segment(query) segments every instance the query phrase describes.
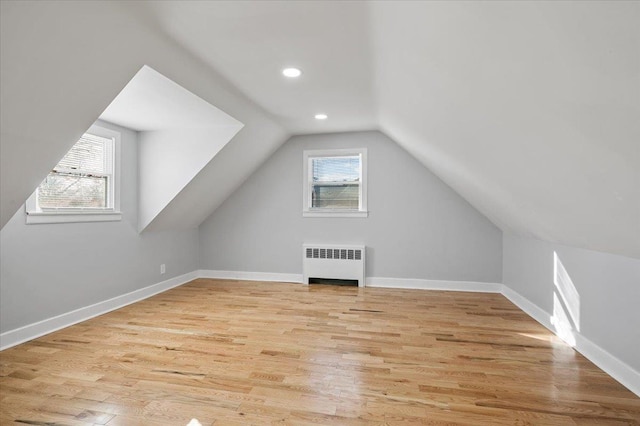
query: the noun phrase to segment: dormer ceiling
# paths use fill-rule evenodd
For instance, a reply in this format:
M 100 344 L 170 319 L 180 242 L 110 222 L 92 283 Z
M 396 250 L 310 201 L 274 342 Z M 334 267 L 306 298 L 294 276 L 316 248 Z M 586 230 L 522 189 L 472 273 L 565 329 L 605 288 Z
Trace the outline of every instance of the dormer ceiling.
M 187 222 L 196 226 L 275 149 L 275 140 L 266 147 L 260 145 L 260 126 L 268 126 L 276 135 L 381 129 L 504 230 L 564 244 L 640 258 L 640 17 L 640 3 L 623 1 L 563 2 L 348 2 L 301 2 L 293 1 L 201 2 L 163 1 L 159 2 L 121 2 L 109 7 L 114 21 L 135 19 L 141 29 L 169 45 L 167 56 L 178 46 L 211 72 L 261 111 L 253 124 L 229 110 L 221 108 L 247 125 L 240 133 L 243 147 L 257 146 L 260 152 L 248 160 L 232 154 L 240 145 L 231 144 L 169 206 L 158 219 L 165 226 L 176 226 L 172 218 L 199 209 Z M 154 61 L 145 60 L 144 43 L 138 40 L 140 59 L 208 101 L 213 92 L 201 93 L 202 80 L 189 86 L 192 76 L 175 63 L 160 64 L 161 53 L 153 49 Z M 233 170 L 228 161 L 244 169 L 235 176 L 239 181 L 222 189 L 215 202 L 200 206 L 199 188 L 216 175 L 215 167 Z M 284 79 L 280 70 L 291 65 L 303 70 L 299 79 Z M 75 5 L 90 15 L 108 6 Z M 325 112 L 330 118 L 320 121 L 312 117 Z M 38 13 L 32 4 L 30 13 Z
M 146 65 L 141 69 L 100 115 L 100 119 L 138 131 L 138 230 L 142 232 L 152 224 L 154 220 L 170 203 L 242 128 L 243 124 L 222 111 Z

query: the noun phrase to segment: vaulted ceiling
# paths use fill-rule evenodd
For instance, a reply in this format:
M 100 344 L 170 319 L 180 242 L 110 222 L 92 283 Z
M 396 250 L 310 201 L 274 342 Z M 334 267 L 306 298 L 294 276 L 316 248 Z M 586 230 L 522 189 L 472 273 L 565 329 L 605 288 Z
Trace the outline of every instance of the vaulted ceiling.
M 137 65 L 147 64 L 246 124 L 239 143 L 230 143 L 159 215 L 162 226 L 197 225 L 290 134 L 344 131 L 378 128 L 388 134 L 502 229 L 554 242 L 640 258 L 640 11 L 640 2 L 402 2 L 262 1 L 241 2 L 160 1 L 156 2 L 121 2 L 96 17 L 107 5 L 50 7 L 41 6 L 43 15 L 64 13 L 69 24 L 69 14 L 127 27 L 124 36 L 147 39 L 128 42 L 117 34 L 85 49 L 106 47 L 111 58 L 126 57 L 121 67 L 114 65 L 118 79 L 109 81 L 84 103 L 95 109 L 95 119 L 106 105 L 104 100 Z M 15 40 L 6 40 L 3 20 L 3 65 L 2 88 L 17 81 L 24 83 L 8 96 L 2 95 L 3 127 L 11 115 L 3 110 L 29 87 L 14 74 L 27 65 L 37 63 L 24 49 L 36 47 L 36 53 L 47 54 L 39 48 L 47 34 L 14 28 L 10 36 L 25 35 L 20 52 L 13 52 Z M 71 68 L 55 63 L 51 75 L 29 69 L 27 75 L 72 84 L 64 76 L 55 75 Z M 17 150 L 10 147 L 36 136 L 28 132 L 7 139 L 3 128 L 3 156 Z M 206 181 L 225 178 L 213 201 L 200 200 Z M 304 74 L 297 80 L 284 79 L 279 71 L 286 66 L 300 67 Z M 47 167 L 34 168 L 29 186 L 31 191 Z M 67 126 L 77 132 L 92 115 L 85 112 L 82 123 Z M 14 197 L 29 191 L 13 191 L 3 183 L 3 203 L 8 190 Z M 329 115 L 325 122 L 312 119 L 319 111 Z M 65 36 L 50 45 L 65 50 Z M 218 85 L 234 95 L 218 97 Z M 197 64 L 198 75 L 181 68 Z M 176 47 L 185 52 L 176 64 Z M 140 29 L 128 28 L 133 18 Z M 32 5 L 28 16 L 40 12 Z M 160 46 L 168 46 L 163 59 Z M 207 78 L 216 88 L 207 88 Z

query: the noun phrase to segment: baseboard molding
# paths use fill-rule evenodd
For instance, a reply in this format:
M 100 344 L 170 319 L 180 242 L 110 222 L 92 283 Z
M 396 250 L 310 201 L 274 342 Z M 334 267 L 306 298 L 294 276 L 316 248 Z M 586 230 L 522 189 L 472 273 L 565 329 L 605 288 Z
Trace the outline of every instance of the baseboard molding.
M 303 274 L 297 274 L 279 273 L 257 272 L 233 271 L 213 270 L 199 270 L 198 273 L 199 278 L 223 279 L 236 280 L 258 281 L 277 282 L 302 283 L 303 279 Z
M 575 349 L 588 359 L 631 391 L 640 397 L 640 373 L 599 346 L 578 333 L 575 335 L 576 341 Z
M 170 289 L 184 284 L 198 278 L 198 271 L 193 271 L 143 288 L 138 290 L 81 308 L 0 334 L 0 351 L 78 323 L 134 303 Z
M 481 282 L 459 281 L 435 280 L 376 277 L 368 277 L 365 279 L 366 287 L 398 288 L 407 289 L 438 290 L 451 291 L 481 292 L 492 293 L 500 293 L 502 288 L 502 284 Z
M 585 337 L 578 332 L 574 332 L 575 344 L 574 349 L 635 394 L 640 397 L 640 373 L 619 359 Z M 502 294 L 513 303 L 538 322 L 556 335 L 556 331 L 550 321 L 551 315 L 524 297 L 507 286 L 503 285 Z
M 502 288 L 502 284 L 493 283 L 458 281 L 414 279 L 406 279 L 379 277 L 369 277 L 365 279 L 365 287 L 397 288 L 412 289 L 459 291 L 500 293 Z M 303 283 L 303 274 L 297 274 L 256 272 L 209 270 L 199 270 L 199 278 L 223 279 L 255 281 Z
M 501 294 L 504 296 L 519 308 L 535 320 L 555 334 L 553 327 L 550 320 L 551 315 L 535 304 L 505 285 L 502 286 Z

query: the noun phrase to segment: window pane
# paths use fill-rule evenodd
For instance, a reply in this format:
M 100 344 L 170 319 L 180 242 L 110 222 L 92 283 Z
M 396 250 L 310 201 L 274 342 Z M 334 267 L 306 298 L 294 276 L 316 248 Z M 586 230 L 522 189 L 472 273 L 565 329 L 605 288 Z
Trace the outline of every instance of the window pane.
M 360 161 L 360 156 L 356 155 L 348 156 L 326 157 L 311 158 L 312 176 L 313 180 L 312 187 L 311 208 L 338 209 L 344 209 L 355 210 L 359 209 Z
M 105 174 L 105 154 L 106 144 L 111 140 L 106 138 L 88 134 L 84 134 L 80 140 L 76 143 L 57 165 L 55 169 L 80 170 L 86 173 Z
M 342 157 L 324 157 L 312 159 L 313 182 L 357 182 L 360 178 L 360 156 L 344 156 Z
M 314 183 L 312 190 L 312 208 L 344 209 L 350 209 L 357 210 L 359 207 L 359 183 L 330 184 L 318 183 Z
M 107 178 L 90 176 L 63 174 L 52 172 L 48 176 L 42 183 L 38 190 L 38 203 L 41 208 L 107 208 Z

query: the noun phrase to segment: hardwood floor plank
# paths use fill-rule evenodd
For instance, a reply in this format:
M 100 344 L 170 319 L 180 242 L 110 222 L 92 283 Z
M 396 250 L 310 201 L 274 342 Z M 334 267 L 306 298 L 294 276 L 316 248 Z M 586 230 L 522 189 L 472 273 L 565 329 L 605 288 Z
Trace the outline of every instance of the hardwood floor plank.
M 395 289 L 339 287 L 200 279 L 140 302 L 1 352 L 0 357 L 0 423 L 46 425 L 186 425 L 195 418 L 203 425 L 263 424 L 300 425 L 373 425 L 436 424 L 485 425 L 542 424 L 547 425 L 640 424 L 640 399 L 546 330 L 499 294 L 465 293 Z

